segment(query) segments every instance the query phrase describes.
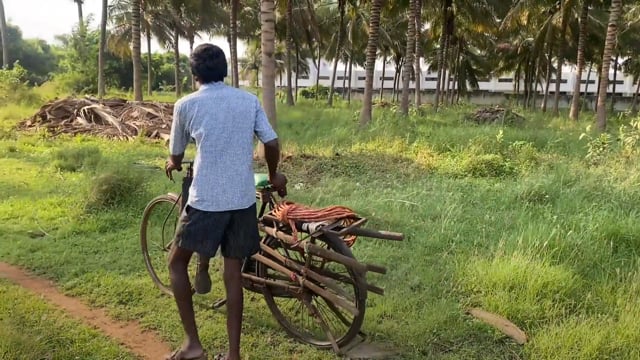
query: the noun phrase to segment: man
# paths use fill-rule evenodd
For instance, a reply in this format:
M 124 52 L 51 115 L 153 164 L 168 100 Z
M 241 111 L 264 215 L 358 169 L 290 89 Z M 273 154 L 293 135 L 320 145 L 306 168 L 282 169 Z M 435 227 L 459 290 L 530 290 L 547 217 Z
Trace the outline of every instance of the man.
M 189 190 L 189 196 L 175 235 L 175 243 L 169 256 L 169 269 L 172 288 L 186 337 L 182 346 L 167 358 L 172 360 L 207 359 L 200 341 L 195 321 L 191 287 L 187 270 L 191 256 L 196 253 L 206 259 L 215 255 L 220 246 L 224 259 L 224 281 L 227 299 L 227 330 L 229 341 L 228 353 L 218 355 L 216 359 L 240 360 L 240 341 L 243 306 L 243 293 L 241 268 L 243 259 L 255 254 L 259 248 L 259 236 L 256 219 L 255 193 L 253 171 L 253 146 L 254 134 L 264 144 L 265 154 L 271 184 L 282 196 L 286 195 L 286 178 L 277 171 L 280 153 L 277 136 L 270 125 L 257 97 L 244 91 L 224 85 L 223 81 L 227 74 L 227 62 L 222 49 L 210 44 L 197 46 L 190 59 L 192 73 L 199 85 L 198 91 L 183 98 L 176 102 L 169 146 L 170 155 L 166 165 L 166 175 L 172 179 L 172 170 L 180 170 L 185 149 L 190 139 L 195 139 L 196 151 L 193 182 Z

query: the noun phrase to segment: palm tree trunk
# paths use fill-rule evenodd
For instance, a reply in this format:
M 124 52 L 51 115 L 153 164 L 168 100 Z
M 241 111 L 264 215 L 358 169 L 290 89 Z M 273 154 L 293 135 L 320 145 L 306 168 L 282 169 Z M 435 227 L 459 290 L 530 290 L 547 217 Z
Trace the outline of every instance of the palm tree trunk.
M 133 75 L 134 101 L 143 101 L 142 84 L 142 80 L 141 75 L 142 71 L 141 60 L 141 40 L 140 17 L 141 13 L 140 0 L 132 0 L 132 12 L 131 17 L 132 21 L 132 51 Z
M 354 58 L 350 57 L 349 62 L 349 69 L 348 78 L 349 78 L 347 94 L 347 100 L 350 105 L 351 100 L 352 80 L 353 59 Z
M 415 107 L 418 108 L 421 106 L 421 84 L 422 80 L 421 67 L 422 49 L 421 44 L 422 24 L 421 20 L 422 0 L 415 0 L 415 66 L 415 100 L 414 98 Z
M 401 112 L 404 116 L 408 116 L 409 110 L 409 87 L 414 64 L 413 52 L 415 48 L 415 42 L 416 38 L 415 33 L 415 0 L 410 0 L 409 4 L 408 21 L 407 38 L 405 56 L 405 61 L 403 69 L 403 86 L 402 91 Z
M 594 106 L 594 112 L 597 112 L 598 108 L 598 102 L 600 91 L 600 86 L 599 85 L 597 89 L 596 92 Z M 599 80 L 602 72 L 602 63 L 600 63 L 597 68 L 596 71 L 596 76 Z M 599 83 L 597 84 L 600 85 Z
M 589 84 L 591 77 L 593 66 L 593 62 L 591 62 L 589 66 L 586 82 L 585 87 L 585 93 L 584 91 L 585 100 L 582 105 L 581 108 L 581 110 L 583 110 L 587 108 L 587 101 L 589 98 L 588 94 Z
M 567 4 L 567 0 L 563 0 L 565 1 L 561 1 L 561 12 L 562 16 L 560 38 L 558 42 L 557 61 L 556 77 L 555 88 L 554 101 L 553 114 L 557 116 L 559 113 L 560 87 L 562 82 L 562 71 L 564 52 L 563 50 L 566 45 L 566 33 L 569 13 L 567 9 L 564 9 L 568 6 Z
M 542 106 L 541 110 L 546 113 L 549 94 L 549 90 L 551 78 L 552 66 L 552 48 L 551 43 L 549 43 L 548 50 L 547 68 L 546 75 L 545 84 L 545 88 Z
M 318 42 L 317 57 L 318 55 L 317 60 L 316 75 L 315 90 L 316 88 L 315 95 L 316 102 L 319 98 L 319 87 L 320 77 L 321 57 L 321 50 L 320 45 Z
M 189 55 L 193 54 L 195 39 L 195 33 L 194 35 L 193 33 L 189 35 Z M 191 87 L 192 91 L 195 91 L 196 89 L 196 80 L 191 73 Z
M 101 19 L 100 34 L 99 50 L 98 59 L 98 98 L 101 99 L 104 97 L 106 90 L 104 73 L 105 63 L 106 37 L 108 11 L 107 13 L 108 4 L 108 0 L 103 0 L 102 3 Z
M 174 73 L 174 77 L 175 91 L 176 97 L 180 97 L 182 93 L 182 90 L 180 78 L 180 63 L 179 40 L 179 30 L 177 24 L 174 30 L 173 44 L 174 48 L 174 60 L 175 64 Z
M 615 57 L 614 64 L 614 71 L 613 78 L 612 91 L 610 107 L 610 111 L 613 112 L 615 107 L 616 91 L 617 83 L 616 85 L 617 79 L 618 69 L 619 53 L 617 53 Z
M 232 86 L 238 88 L 239 86 L 238 57 L 237 50 L 237 17 L 239 4 L 239 0 L 231 0 L 230 25 L 230 56 L 232 72 Z
M 373 86 L 375 63 L 377 56 L 377 48 L 379 36 L 380 15 L 382 4 L 382 0 L 372 0 L 371 5 L 369 23 L 369 32 L 366 56 L 366 75 L 364 96 L 363 103 L 363 107 L 360 116 L 360 125 L 363 126 L 369 124 L 372 118 L 372 108 Z
M 293 0 L 287 0 L 286 29 L 286 54 L 287 76 L 286 102 L 288 106 L 293 106 L 294 102 L 292 88 L 292 72 L 293 68 L 292 64 L 293 42 L 292 34 L 293 20 Z
M 299 71 L 300 57 L 299 50 L 299 46 L 296 42 L 296 61 L 295 80 L 295 102 L 299 101 L 298 100 L 298 89 Z
M 434 101 L 434 110 L 437 111 L 439 106 L 440 98 L 440 93 L 442 78 L 443 78 L 442 74 L 444 71 L 444 64 L 445 48 L 446 38 L 445 29 L 445 25 L 443 25 L 443 31 L 441 35 L 439 43 L 438 58 L 438 69 L 437 82 L 435 90 Z
M 452 87 L 450 104 L 453 105 L 455 100 L 454 91 L 459 95 L 459 86 L 455 85 L 460 83 L 460 67 L 462 48 L 462 39 L 458 38 L 458 45 L 456 49 L 455 61 L 454 68 L 454 77 L 452 81 Z
M 640 93 L 640 77 L 636 77 L 637 84 L 636 86 L 631 107 L 631 115 L 636 116 L 638 112 L 637 105 L 638 101 L 638 97 Z
M 616 46 L 617 35 L 618 31 L 618 22 L 621 14 L 622 4 L 622 0 L 612 0 L 609 16 L 609 20 L 603 55 L 602 68 L 600 77 L 598 101 L 597 118 L 596 124 L 599 131 L 604 132 L 606 129 L 606 102 L 609 72 L 611 59 L 612 54 Z
M 262 86 L 263 88 L 262 97 L 263 106 L 266 114 L 274 130 L 277 122 L 276 113 L 276 100 L 275 81 L 276 73 L 275 50 L 275 38 L 276 40 L 275 25 L 276 20 L 275 13 L 275 4 L 274 0 L 261 0 L 261 38 L 262 60 Z
M 382 101 L 384 92 L 384 87 L 385 77 L 387 58 L 387 54 L 385 53 L 383 53 L 383 60 L 382 65 L 383 63 L 382 74 L 381 86 L 380 88 L 379 97 L 380 101 Z
M 78 21 L 79 29 L 82 31 L 84 31 L 84 21 L 82 5 L 83 5 L 83 0 L 73 0 L 77 3 Z
M 443 105 L 447 105 L 449 100 L 450 92 L 450 84 L 452 75 L 452 71 L 449 68 L 450 57 L 451 49 L 451 37 L 452 36 L 448 35 L 445 44 L 445 70 L 444 74 L 445 78 L 443 85 L 443 92 L 442 101 Z
M 582 78 L 582 73 L 584 69 L 585 61 L 585 47 L 589 5 L 589 1 L 584 0 L 581 8 L 579 24 L 579 34 L 577 54 L 577 68 L 572 101 L 569 116 L 571 120 L 578 121 L 580 108 L 580 101 L 581 97 L 580 90 Z M 588 86 L 588 80 L 585 88 Z M 585 97 L 587 95 L 585 89 Z
M 449 48 L 451 39 L 449 33 L 445 38 L 444 51 L 443 64 L 443 68 L 441 86 L 441 102 L 444 106 L 445 100 L 447 96 L 447 87 L 450 76 L 448 66 Z
M 3 0 L 0 0 L 0 37 L 2 44 L 2 50 L 3 54 L 2 61 L 2 68 L 5 69 L 9 68 L 10 64 L 9 63 L 9 53 L 7 39 L 7 26 L 4 7 Z
M 395 68 L 394 85 L 392 95 L 392 102 L 395 102 L 394 103 L 398 101 L 401 72 L 404 63 L 404 59 L 400 57 L 400 59 L 396 64 Z
M 333 97 L 338 63 L 341 57 L 342 49 L 342 43 L 344 23 L 345 12 L 345 8 L 346 4 L 344 0 L 339 0 L 339 8 L 340 14 L 339 27 L 337 37 L 336 51 L 331 81 L 329 92 L 328 101 L 328 106 L 332 106 L 333 102 Z
M 346 65 L 347 64 L 349 64 L 351 60 L 350 56 L 349 59 L 346 64 L 345 63 L 345 67 L 343 73 L 342 91 L 342 97 L 344 101 L 346 98 L 346 93 L 345 88 L 346 90 L 346 84 L 348 72 L 348 65 Z
M 147 31 L 146 42 L 147 40 L 147 80 L 148 94 L 150 97 L 153 93 L 153 80 L 152 57 L 152 53 L 151 46 L 152 36 L 150 28 L 148 28 Z

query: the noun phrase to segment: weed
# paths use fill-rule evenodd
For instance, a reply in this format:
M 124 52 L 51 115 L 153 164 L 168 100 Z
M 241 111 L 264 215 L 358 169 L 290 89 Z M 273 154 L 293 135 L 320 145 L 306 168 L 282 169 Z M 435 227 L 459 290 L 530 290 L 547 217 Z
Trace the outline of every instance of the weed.
M 89 211 L 103 210 L 121 206 L 125 204 L 130 204 L 132 200 L 137 199 L 145 193 L 143 188 L 144 180 L 141 174 L 125 169 L 118 168 L 110 170 L 100 174 L 93 179 L 91 185 L 85 208 Z
M 87 170 L 94 171 L 101 162 L 102 156 L 100 149 L 96 146 L 68 146 L 56 151 L 53 155 L 54 160 L 53 162 L 53 166 L 60 171 L 65 171 L 74 172 L 80 170 Z

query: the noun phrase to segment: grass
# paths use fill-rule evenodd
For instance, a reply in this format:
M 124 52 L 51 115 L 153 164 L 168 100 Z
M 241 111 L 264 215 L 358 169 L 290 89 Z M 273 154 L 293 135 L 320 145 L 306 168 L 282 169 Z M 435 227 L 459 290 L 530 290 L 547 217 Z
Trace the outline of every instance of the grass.
M 370 275 L 368 279 L 386 289 L 386 296 L 369 295 L 364 331 L 375 340 L 395 345 L 402 359 L 631 359 L 640 356 L 637 319 L 640 308 L 638 298 L 640 227 L 636 221 L 640 174 L 636 152 L 623 153 L 615 140 L 608 144 L 595 165 L 584 158 L 596 145 L 579 138 L 588 122 L 574 124 L 565 119 L 525 113 L 528 121 L 521 127 L 474 126 L 462 120 L 472 108 L 465 106 L 403 118 L 388 111 L 378 111 L 375 122 L 365 130 L 357 128 L 357 109 L 342 103 L 332 110 L 304 101 L 294 108 L 280 107 L 278 127 L 285 155 L 282 170 L 290 177 L 290 200 L 317 206 L 343 204 L 370 218 L 370 227 L 403 232 L 408 238 L 401 243 L 360 238 L 353 249 L 357 259 L 389 266 L 388 275 Z M 182 334 L 173 302 L 153 287 L 142 262 L 137 235 L 139 218 L 145 203 L 155 195 L 178 189 L 178 185 L 167 181 L 160 170 L 167 152 L 163 144 L 141 140 L 126 143 L 83 137 L 51 139 L 45 136 L 5 132 L 0 144 L 3 201 L 0 205 L 0 258 L 55 280 L 65 291 L 106 309 L 117 319 L 139 319 L 145 327 L 159 330 L 171 345 L 179 344 Z M 330 359 L 333 355 L 291 341 L 275 323 L 259 295 L 248 294 L 243 344 L 245 358 Z M 225 347 L 224 314 L 207 308 L 223 290 L 220 280 L 215 281 L 213 295 L 197 298 L 197 317 L 206 347 L 213 353 Z M 493 329 L 464 315 L 464 309 L 475 305 L 510 318 L 527 332 L 531 341 L 521 348 Z M 97 208 L 87 205 L 97 180 L 127 174 L 133 187 L 113 190 L 116 201 Z M 0 118 L 13 119 L 25 109 L 11 109 L 0 111 Z M 33 239 L 28 232 L 43 231 L 49 235 Z
M 131 360 L 136 359 L 133 355 L 123 350 L 112 340 L 76 321 L 71 319 L 46 303 L 38 297 L 16 286 L 0 280 L 0 295 L 3 299 L 0 303 L 0 359 L 80 359 L 95 360 L 104 359 Z

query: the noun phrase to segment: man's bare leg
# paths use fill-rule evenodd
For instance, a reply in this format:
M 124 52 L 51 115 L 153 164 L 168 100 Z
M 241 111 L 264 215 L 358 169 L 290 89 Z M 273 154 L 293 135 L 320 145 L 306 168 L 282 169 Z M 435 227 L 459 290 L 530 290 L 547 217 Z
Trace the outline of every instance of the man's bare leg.
M 179 359 L 186 358 L 195 358 L 203 354 L 203 348 L 198 334 L 193 306 L 192 293 L 187 268 L 193 252 L 174 245 L 171 250 L 169 257 L 169 268 L 171 284 L 178 310 L 186 336 L 184 343 L 175 358 Z
M 229 351 L 227 355 L 227 360 L 240 360 L 240 343 L 243 307 L 242 264 L 244 260 L 224 257 L 224 280 L 227 300 L 226 304 L 227 310 L 227 329 L 229 340 Z
M 212 285 L 210 276 L 208 271 L 209 269 L 209 262 L 210 258 L 206 256 L 197 254 L 198 259 L 197 268 L 197 272 L 195 276 L 194 288 L 197 294 L 206 294 L 210 292 Z

